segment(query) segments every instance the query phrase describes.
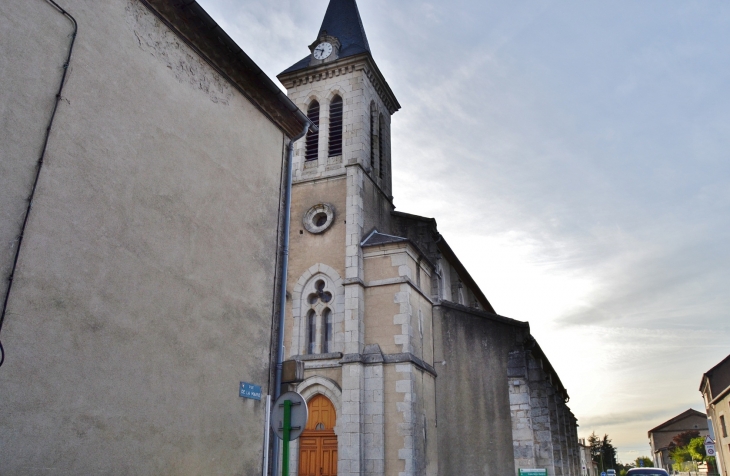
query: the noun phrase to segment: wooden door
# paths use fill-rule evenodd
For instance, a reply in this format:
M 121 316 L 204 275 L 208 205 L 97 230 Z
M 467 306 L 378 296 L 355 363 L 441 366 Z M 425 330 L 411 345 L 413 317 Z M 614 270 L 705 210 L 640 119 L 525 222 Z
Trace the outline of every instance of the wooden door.
M 322 395 L 317 395 L 308 402 L 309 410 L 309 419 L 306 427 L 299 440 L 300 445 L 299 466 L 299 476 L 337 476 L 338 445 L 337 438 L 333 430 L 336 424 L 336 413 L 334 407 L 328 398 Z

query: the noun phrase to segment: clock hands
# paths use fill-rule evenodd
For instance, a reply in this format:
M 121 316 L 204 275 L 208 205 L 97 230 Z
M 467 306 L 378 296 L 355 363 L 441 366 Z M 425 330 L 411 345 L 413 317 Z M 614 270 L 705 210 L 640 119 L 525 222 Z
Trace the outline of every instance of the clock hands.
M 332 46 L 325 42 L 318 45 L 313 52 L 315 59 L 323 59 L 329 56 L 332 51 Z

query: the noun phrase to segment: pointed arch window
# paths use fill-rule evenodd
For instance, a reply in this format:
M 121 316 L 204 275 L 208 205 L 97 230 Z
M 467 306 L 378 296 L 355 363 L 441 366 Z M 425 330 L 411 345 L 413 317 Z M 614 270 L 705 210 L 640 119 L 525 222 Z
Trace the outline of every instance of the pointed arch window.
M 379 177 L 383 179 L 385 174 L 384 167 L 385 146 L 384 139 L 384 122 L 383 115 L 380 113 L 378 123 L 378 142 L 379 164 Z
M 312 161 L 318 159 L 319 139 L 319 132 L 314 132 L 308 131 L 306 138 L 306 146 L 305 161 Z M 318 102 L 314 101 L 309 107 L 307 113 L 307 117 L 317 126 L 319 126 L 320 106 Z
M 335 96 L 330 103 L 330 114 L 329 137 L 329 157 L 333 157 L 342 155 L 343 129 L 343 99 L 339 96 Z
M 377 147 L 376 133 L 377 115 L 376 107 L 374 102 L 371 102 L 370 109 L 370 162 L 371 170 L 375 170 L 376 163 Z
M 324 280 L 320 279 L 315 282 L 314 290 L 306 297 L 306 301 L 310 308 L 307 314 L 306 323 L 306 331 L 305 352 L 308 354 L 330 353 L 334 351 L 334 317 L 331 308 L 333 297 L 332 293 L 327 290 L 327 285 Z

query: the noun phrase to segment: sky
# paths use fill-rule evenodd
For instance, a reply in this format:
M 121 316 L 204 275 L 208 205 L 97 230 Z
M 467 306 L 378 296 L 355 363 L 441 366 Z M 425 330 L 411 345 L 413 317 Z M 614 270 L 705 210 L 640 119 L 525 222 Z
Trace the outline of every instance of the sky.
M 500 315 L 527 321 L 571 395 L 569 405 L 578 418 L 580 437 L 608 433 L 624 463 L 650 453 L 646 431 L 689 408 L 705 411 L 698 390 L 702 374 L 730 353 L 730 214 L 730 3 L 724 0 L 688 1 L 462 0 L 445 2 L 358 0 L 373 56 L 403 108 L 393 116 L 392 145 L 395 203 L 398 210 L 436 218 L 440 230 Z M 271 78 L 308 54 L 307 46 L 316 39 L 328 0 L 197 0 Z

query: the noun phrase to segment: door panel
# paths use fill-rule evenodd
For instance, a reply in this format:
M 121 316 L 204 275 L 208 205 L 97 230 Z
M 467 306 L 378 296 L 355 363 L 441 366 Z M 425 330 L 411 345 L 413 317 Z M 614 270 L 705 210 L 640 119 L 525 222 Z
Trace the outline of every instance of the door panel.
M 337 438 L 327 437 L 321 438 L 322 445 L 322 449 L 321 476 L 336 476 L 337 472 Z
M 334 433 L 334 428 L 336 424 L 336 415 L 334 407 L 330 401 L 322 395 L 317 395 L 308 402 L 309 412 L 309 418 L 305 430 L 300 438 L 299 476 L 337 476 L 338 445 L 337 437 Z
M 300 437 L 300 463 L 299 476 L 318 476 L 317 456 L 319 447 L 319 443 L 317 438 L 310 438 Z

